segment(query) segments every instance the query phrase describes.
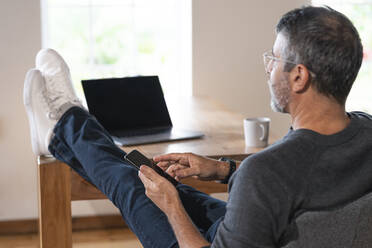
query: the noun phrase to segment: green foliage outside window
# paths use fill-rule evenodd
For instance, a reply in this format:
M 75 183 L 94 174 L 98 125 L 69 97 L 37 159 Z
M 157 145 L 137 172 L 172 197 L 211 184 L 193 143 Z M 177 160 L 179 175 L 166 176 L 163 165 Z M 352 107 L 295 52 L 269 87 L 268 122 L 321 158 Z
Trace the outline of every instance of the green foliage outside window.
M 147 0 L 136 1 L 130 0 L 44 0 L 46 4 L 45 14 L 46 18 L 46 45 L 57 50 L 63 56 L 70 67 L 73 81 L 79 95 L 83 95 L 80 81 L 84 79 L 111 77 L 119 77 L 141 75 L 159 75 L 165 92 L 180 89 L 178 84 L 181 67 L 179 66 L 180 56 L 179 37 L 181 31 L 179 17 L 180 8 L 176 6 L 176 1 L 162 0 L 153 1 Z

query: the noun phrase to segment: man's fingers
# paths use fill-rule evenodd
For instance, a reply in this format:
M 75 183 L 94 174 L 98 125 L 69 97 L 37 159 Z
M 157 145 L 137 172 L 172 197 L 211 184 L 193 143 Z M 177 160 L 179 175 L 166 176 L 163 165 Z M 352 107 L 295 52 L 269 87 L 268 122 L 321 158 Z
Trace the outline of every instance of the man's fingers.
M 188 154 L 184 153 L 170 153 L 168 154 L 167 154 L 156 156 L 152 159 L 156 162 L 167 161 L 173 161 L 177 162 L 181 164 L 188 164 Z
M 172 162 L 164 161 L 162 162 L 157 163 L 157 164 L 162 170 L 166 170 L 171 166 Z
M 149 187 L 152 182 L 149 178 L 146 177 L 141 171 L 141 169 L 138 173 L 138 175 L 143 184 L 144 184 L 145 188 Z
M 175 171 L 176 177 L 180 178 L 181 179 L 187 177 L 194 176 L 198 176 L 200 172 L 199 171 L 197 168 L 192 168 L 186 167 L 188 168 L 180 169 Z
M 177 176 L 176 175 L 176 171 L 182 169 L 188 168 L 187 166 L 178 164 L 174 164 L 170 165 L 166 170 L 166 174 L 167 173 L 173 177 Z
M 160 155 L 153 157 L 153 159 L 155 162 L 166 161 L 175 161 L 179 160 L 179 159 L 182 155 L 182 153 L 171 153 L 167 154 Z
M 159 177 L 162 177 L 156 173 L 153 169 L 145 165 L 142 165 L 140 168 L 140 174 L 138 175 L 142 174 L 148 179 L 151 181 L 155 181 L 159 180 Z

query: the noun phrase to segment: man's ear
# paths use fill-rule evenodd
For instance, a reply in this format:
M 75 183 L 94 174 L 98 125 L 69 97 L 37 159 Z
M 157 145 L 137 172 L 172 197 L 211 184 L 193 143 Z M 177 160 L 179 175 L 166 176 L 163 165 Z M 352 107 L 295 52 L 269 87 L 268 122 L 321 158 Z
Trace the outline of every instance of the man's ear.
M 310 84 L 310 74 L 309 70 L 305 66 L 301 64 L 297 64 L 290 72 L 289 74 L 289 78 L 291 83 L 292 89 L 293 92 L 298 93 L 302 93 L 306 91 L 309 88 Z

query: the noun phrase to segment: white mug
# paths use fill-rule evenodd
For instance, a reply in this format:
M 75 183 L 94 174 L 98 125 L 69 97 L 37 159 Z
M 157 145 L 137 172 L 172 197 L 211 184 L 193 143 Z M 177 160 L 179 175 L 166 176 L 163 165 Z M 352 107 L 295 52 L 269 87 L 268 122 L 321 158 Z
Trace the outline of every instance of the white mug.
M 248 118 L 243 121 L 244 127 L 245 145 L 249 147 L 266 147 L 268 143 L 269 130 L 270 118 L 265 117 L 261 117 L 259 118 Z

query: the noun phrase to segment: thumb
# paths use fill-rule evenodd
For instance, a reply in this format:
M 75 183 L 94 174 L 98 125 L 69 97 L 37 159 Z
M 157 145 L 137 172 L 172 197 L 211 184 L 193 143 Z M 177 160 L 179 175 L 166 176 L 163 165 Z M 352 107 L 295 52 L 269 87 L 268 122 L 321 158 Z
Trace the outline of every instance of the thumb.
M 142 174 L 148 179 L 152 181 L 156 181 L 157 177 L 157 173 L 151 168 L 145 165 L 142 165 L 140 168 L 140 173 Z
M 175 172 L 175 173 L 178 178 L 183 178 L 193 176 L 197 176 L 199 173 L 198 169 L 190 167 L 187 168 L 183 169 L 180 169 Z

